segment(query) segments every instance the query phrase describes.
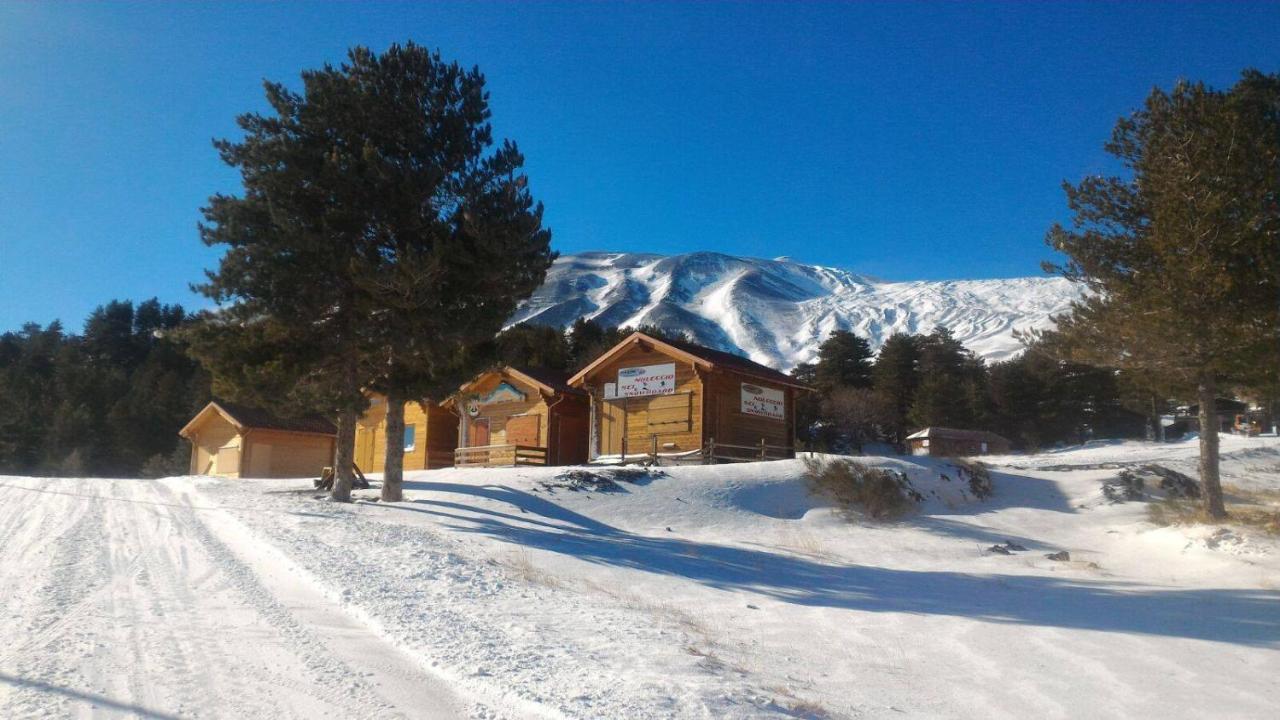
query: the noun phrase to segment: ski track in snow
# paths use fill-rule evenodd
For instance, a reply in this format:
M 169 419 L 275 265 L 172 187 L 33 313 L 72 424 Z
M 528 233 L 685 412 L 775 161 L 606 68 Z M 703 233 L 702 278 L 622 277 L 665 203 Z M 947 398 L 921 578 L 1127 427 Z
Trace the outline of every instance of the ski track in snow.
M 431 688 L 438 695 L 427 699 L 371 677 L 373 668 L 352 664 L 342 626 L 317 621 L 319 602 L 291 608 L 281 601 L 283 587 L 270 587 L 237 553 L 254 553 L 251 541 L 233 550 L 209 525 L 220 524 L 223 535 L 235 531 L 215 508 L 195 509 L 186 496 L 174 494 L 163 483 L 141 480 L 67 480 L 4 478 L 0 480 L 0 538 L 7 555 L 0 576 L 0 618 L 0 717 L 209 717 L 342 718 L 465 717 L 462 702 L 425 671 L 409 672 L 396 683 Z M 384 643 L 376 652 L 384 664 L 401 670 L 414 664 Z M 415 706 L 396 706 L 395 700 L 408 697 Z
M 1185 469 L 1196 445 L 1114 442 L 1036 455 L 991 457 L 996 495 L 979 502 L 946 460 L 902 457 L 862 460 L 906 473 L 927 498 L 918 514 L 894 524 L 852 523 L 806 491 L 801 461 L 671 469 L 606 493 L 547 488 L 558 468 L 411 472 L 402 504 L 370 503 L 377 491 L 358 491 L 354 505 L 327 503 L 299 480 L 245 481 L 174 477 L 160 481 L 0 478 L 0 619 L 0 717 L 806 718 L 1270 717 L 1280 699 L 1280 540 L 1243 528 L 1158 528 L 1147 522 L 1146 503 L 1105 503 L 1100 486 L 1122 466 L 1152 462 Z M 1237 488 L 1280 491 L 1280 439 L 1223 437 L 1223 476 Z M 1008 541 L 1028 548 L 1010 555 L 993 555 L 984 548 Z M 1044 558 L 1055 550 L 1070 550 L 1069 563 Z

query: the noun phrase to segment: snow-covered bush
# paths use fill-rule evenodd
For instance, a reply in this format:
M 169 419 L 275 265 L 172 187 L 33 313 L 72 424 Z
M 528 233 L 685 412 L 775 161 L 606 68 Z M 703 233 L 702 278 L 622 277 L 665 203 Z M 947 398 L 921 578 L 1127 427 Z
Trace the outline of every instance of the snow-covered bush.
M 881 468 L 872 467 L 851 459 L 833 459 L 807 458 L 805 462 L 807 479 L 812 492 L 830 497 L 840 509 L 848 513 L 859 513 L 876 520 L 889 520 L 902 516 L 914 508 L 924 498 L 911 484 L 905 474 Z

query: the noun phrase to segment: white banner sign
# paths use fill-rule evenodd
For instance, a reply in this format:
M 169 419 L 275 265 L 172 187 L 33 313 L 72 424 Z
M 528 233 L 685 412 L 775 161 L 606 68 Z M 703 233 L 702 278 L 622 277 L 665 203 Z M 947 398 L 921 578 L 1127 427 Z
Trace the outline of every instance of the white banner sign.
M 783 391 L 742 383 L 741 388 L 741 413 L 755 415 L 774 419 L 785 420 L 785 401 Z
M 616 390 L 617 397 L 632 397 L 671 394 L 675 392 L 676 380 L 675 363 L 619 369 Z

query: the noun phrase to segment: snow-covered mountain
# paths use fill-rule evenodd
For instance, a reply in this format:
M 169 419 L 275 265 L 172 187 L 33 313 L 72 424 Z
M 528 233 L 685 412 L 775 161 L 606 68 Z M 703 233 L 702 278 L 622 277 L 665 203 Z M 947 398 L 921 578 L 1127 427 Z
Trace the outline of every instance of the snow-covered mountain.
M 838 269 L 797 263 L 784 258 L 769 260 L 700 252 L 672 256 L 632 253 L 587 252 L 560 256 L 549 272 L 545 283 L 512 317 L 511 324 L 526 321 L 565 328 L 581 316 L 609 325 L 630 326 L 649 323 L 670 331 L 684 331 L 700 344 L 745 355 L 754 360 L 784 370 L 813 359 L 821 342 L 835 329 L 851 330 L 869 339 L 875 349 L 894 332 L 926 333 L 942 324 L 969 348 L 990 361 L 1008 359 L 1021 350 L 1012 330 L 1048 327 L 1051 316 L 1065 311 L 1081 290 L 1063 278 L 888 282 Z

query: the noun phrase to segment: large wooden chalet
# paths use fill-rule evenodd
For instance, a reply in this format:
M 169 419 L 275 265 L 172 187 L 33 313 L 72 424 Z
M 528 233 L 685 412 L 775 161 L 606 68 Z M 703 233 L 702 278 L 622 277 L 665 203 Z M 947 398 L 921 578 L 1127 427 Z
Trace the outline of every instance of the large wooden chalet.
M 739 356 L 682 341 L 662 340 L 636 331 L 569 379 L 569 385 L 583 390 L 590 395 L 590 458 L 595 461 L 625 462 L 647 455 L 654 462 L 709 462 L 793 458 L 795 451 L 795 394 L 808 388 L 781 372 Z

